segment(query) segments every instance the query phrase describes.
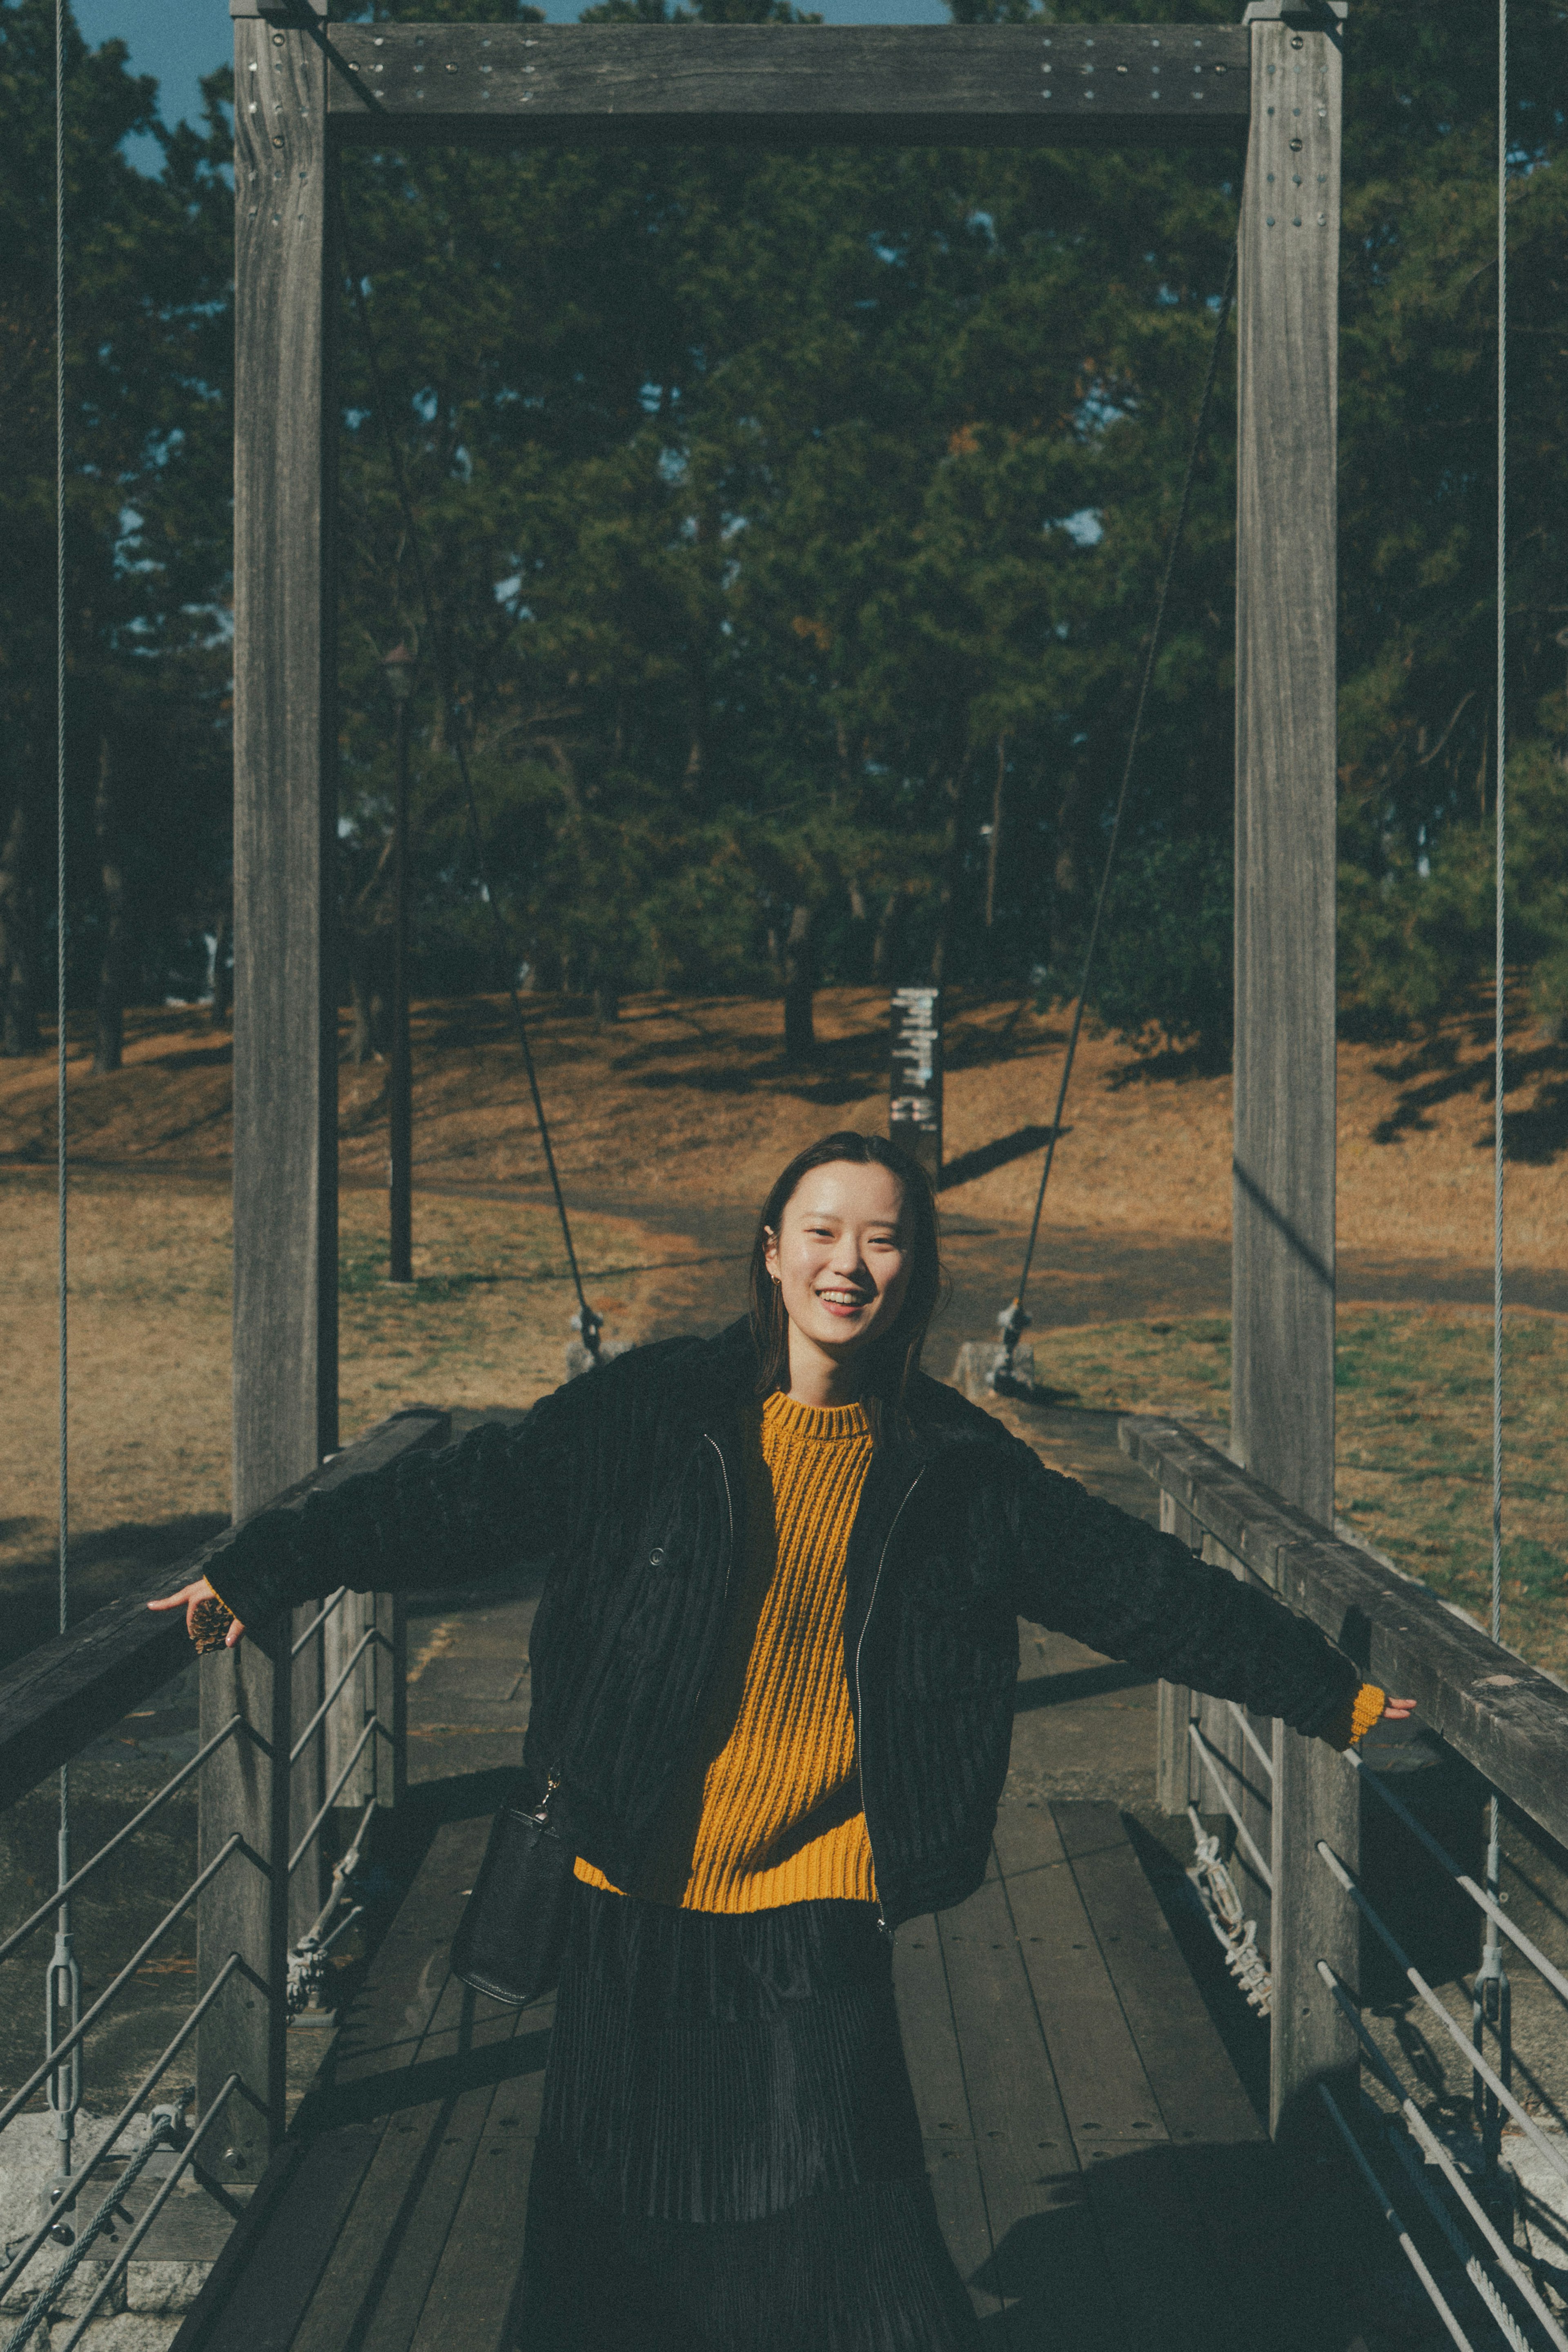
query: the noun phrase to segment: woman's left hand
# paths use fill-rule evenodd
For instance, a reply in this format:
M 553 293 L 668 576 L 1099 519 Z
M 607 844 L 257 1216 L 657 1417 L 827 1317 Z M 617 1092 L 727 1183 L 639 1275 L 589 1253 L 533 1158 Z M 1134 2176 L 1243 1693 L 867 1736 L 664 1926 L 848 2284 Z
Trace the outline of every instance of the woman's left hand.
M 1416 1711 L 1416 1702 L 1412 1698 L 1395 1697 L 1391 1696 L 1386 1698 L 1383 1716 L 1380 1719 L 1385 1721 L 1406 1720 Z

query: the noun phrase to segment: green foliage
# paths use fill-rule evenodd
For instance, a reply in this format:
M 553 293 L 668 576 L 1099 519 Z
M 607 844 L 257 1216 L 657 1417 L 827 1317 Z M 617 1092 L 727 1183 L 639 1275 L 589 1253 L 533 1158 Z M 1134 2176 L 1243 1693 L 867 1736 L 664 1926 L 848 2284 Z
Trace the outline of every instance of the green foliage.
M 793 953 L 826 977 L 1076 978 L 1237 213 L 1236 159 L 1226 152 L 573 151 L 356 151 L 344 161 L 349 266 L 380 360 L 346 291 L 341 320 L 341 726 L 344 923 L 357 953 L 384 933 L 392 736 L 378 665 L 399 638 L 420 644 L 413 763 L 421 976 L 444 988 L 499 978 L 458 792 L 454 730 L 468 747 L 497 894 L 518 953 L 546 983 L 730 989 L 768 983 Z M 1386 1025 L 1427 1021 L 1483 979 L 1490 957 L 1494 27 L 1482 10 L 1413 16 L 1405 0 L 1362 0 L 1347 48 L 1342 392 L 1342 978 L 1354 1017 Z M 225 655 L 211 619 L 227 597 L 227 217 L 217 81 L 206 135 L 169 138 L 157 180 L 130 173 L 116 146 L 152 110 L 114 43 L 91 58 L 72 37 L 72 627 L 80 845 L 97 738 L 110 725 L 130 748 L 147 898 L 199 920 L 222 867 Z M 1221 365 L 1111 898 L 1094 1006 L 1127 1035 L 1223 1057 L 1229 1023 L 1234 405 L 1229 359 Z M 1563 381 L 1564 0 L 1520 0 L 1514 39 L 1511 686 L 1515 952 L 1549 1024 L 1568 1008 L 1562 766 L 1568 386 Z M 13 798 L 46 805 L 50 739 L 49 196 L 47 0 L 0 0 L 0 68 L 21 132 L 0 168 L 1 225 L 22 264 L 0 311 L 20 394 L 0 677 Z M 596 22 L 789 21 L 789 0 L 603 0 Z M 1234 21 L 1228 0 L 1081 0 L 1082 17 Z M 401 447 L 426 551 L 437 626 L 426 628 L 384 442 Z M 1028 0 L 952 0 L 960 21 L 1022 20 Z M 519 0 L 443 0 L 444 15 L 535 19 Z M 78 854 L 77 931 L 90 947 L 97 878 Z M 375 0 L 378 16 L 427 15 L 432 0 Z
M 73 895 L 82 909 L 75 944 L 89 949 L 98 904 L 93 803 L 104 741 L 112 758 L 145 964 L 153 974 L 224 886 L 228 660 L 223 646 L 229 569 L 230 203 L 220 172 L 227 158 L 226 73 L 206 83 L 206 131 L 164 132 L 155 115 L 155 85 L 128 74 L 122 42 L 88 52 L 68 15 L 66 31 L 68 756 Z M 0 570 L 0 828 L 9 894 L 0 923 L 15 945 L 17 893 L 35 933 L 53 862 L 55 659 L 53 8 L 48 0 L 5 0 L 0 6 L 0 379 L 5 388 L 7 463 L 0 500 L 6 557 Z M 152 132 L 163 150 L 158 179 L 133 171 L 120 151 L 126 137 Z

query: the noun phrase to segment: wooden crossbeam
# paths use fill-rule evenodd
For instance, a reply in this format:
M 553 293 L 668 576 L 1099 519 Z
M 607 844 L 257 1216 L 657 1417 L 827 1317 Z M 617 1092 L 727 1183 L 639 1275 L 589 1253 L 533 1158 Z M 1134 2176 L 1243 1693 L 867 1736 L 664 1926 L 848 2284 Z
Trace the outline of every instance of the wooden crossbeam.
M 538 142 L 615 145 L 736 142 L 775 144 L 1154 145 L 1244 142 L 1249 120 L 1249 32 L 1210 26 L 727 26 L 384 25 L 334 26 L 319 35 L 328 57 L 329 118 L 333 139 L 359 143 Z M 247 102 L 266 114 L 272 96 L 264 68 Z

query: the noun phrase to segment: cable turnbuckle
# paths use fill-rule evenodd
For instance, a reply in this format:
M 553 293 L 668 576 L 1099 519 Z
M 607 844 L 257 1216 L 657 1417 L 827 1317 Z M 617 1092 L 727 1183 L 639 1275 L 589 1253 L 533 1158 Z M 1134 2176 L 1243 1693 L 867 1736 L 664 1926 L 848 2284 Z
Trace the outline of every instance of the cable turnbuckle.
M 570 1318 L 570 1328 L 578 1333 L 583 1346 L 591 1356 L 597 1360 L 601 1351 L 600 1335 L 603 1326 L 603 1318 L 585 1302 Z

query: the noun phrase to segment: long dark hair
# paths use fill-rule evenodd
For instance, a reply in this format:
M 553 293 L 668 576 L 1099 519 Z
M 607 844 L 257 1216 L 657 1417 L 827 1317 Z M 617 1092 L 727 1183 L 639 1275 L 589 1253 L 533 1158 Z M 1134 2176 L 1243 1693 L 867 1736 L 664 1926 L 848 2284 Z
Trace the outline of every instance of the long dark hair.
M 897 1318 L 886 1334 L 873 1342 L 867 1352 L 867 1389 L 896 1405 L 919 1360 L 929 1322 L 940 1297 L 942 1283 L 936 1210 L 933 1189 L 925 1170 L 907 1151 L 878 1136 L 842 1129 L 823 1138 L 797 1155 L 778 1176 L 761 1209 L 751 1255 L 749 1286 L 751 1319 L 759 1358 L 758 1393 L 765 1395 L 788 1383 L 789 1322 L 780 1290 L 766 1265 L 769 1237 L 779 1235 L 784 1209 L 808 1172 L 832 1162 L 884 1167 L 897 1178 L 903 1190 L 903 1218 L 909 1229 L 912 1265 L 907 1289 Z

